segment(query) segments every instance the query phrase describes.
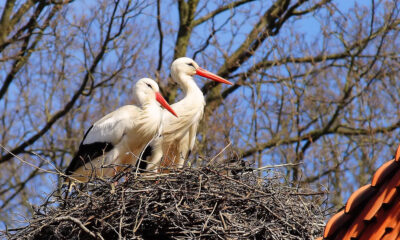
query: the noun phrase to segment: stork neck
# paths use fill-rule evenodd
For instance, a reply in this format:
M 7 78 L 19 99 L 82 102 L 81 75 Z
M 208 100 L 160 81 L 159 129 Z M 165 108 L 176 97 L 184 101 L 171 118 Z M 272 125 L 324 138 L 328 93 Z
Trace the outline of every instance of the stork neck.
M 194 94 L 199 94 L 199 92 L 202 96 L 202 93 L 200 89 L 197 85 L 192 76 L 184 74 L 179 74 L 178 77 L 177 82 L 182 83 L 180 84 L 182 89 L 185 94 L 185 95 Z

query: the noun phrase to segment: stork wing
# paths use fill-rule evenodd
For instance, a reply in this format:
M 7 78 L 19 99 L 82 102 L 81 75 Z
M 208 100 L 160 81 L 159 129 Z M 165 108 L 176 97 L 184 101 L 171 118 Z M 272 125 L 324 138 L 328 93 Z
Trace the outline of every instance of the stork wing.
M 188 158 L 193 150 L 196 139 L 197 130 L 199 123 L 200 122 L 195 122 L 189 129 L 185 135 L 180 142 L 179 151 L 179 158 L 176 158 L 176 160 L 175 165 L 182 167 L 185 165 L 185 162 Z
M 200 122 L 196 122 L 190 127 L 189 132 L 189 137 L 188 148 L 188 152 L 182 154 L 186 158 L 188 158 L 194 146 L 196 139 L 197 130 L 199 123 Z
M 85 164 L 110 151 L 121 141 L 127 129 L 133 127 L 135 112 L 137 112 L 136 107 L 131 105 L 126 105 L 108 114 L 92 125 L 85 134 L 78 151 L 66 170 L 66 174 L 70 175 Z
M 180 156 L 176 156 L 174 164 L 176 166 L 181 169 L 185 164 L 194 147 L 194 146 L 196 139 L 197 130 L 199 125 L 200 119 L 202 118 L 203 112 L 201 111 L 196 114 L 193 118 L 192 124 L 190 126 L 179 143 L 178 152 L 176 153 Z

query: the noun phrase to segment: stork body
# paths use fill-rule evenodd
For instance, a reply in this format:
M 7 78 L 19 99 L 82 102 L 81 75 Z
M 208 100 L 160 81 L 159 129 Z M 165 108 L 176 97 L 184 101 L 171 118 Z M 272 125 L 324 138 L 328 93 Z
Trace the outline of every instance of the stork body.
M 199 67 L 195 61 L 189 58 L 183 57 L 175 60 L 171 66 L 171 71 L 172 79 L 179 84 L 182 89 L 184 94 L 184 98 L 178 102 L 171 105 L 179 116 L 179 120 L 165 114 L 163 115 L 163 126 L 162 136 L 158 138 L 151 144 L 152 154 L 147 158 L 149 163 L 146 168 L 153 171 L 159 167 L 164 168 L 170 167 L 177 168 L 183 167 L 184 163 L 194 146 L 196 137 L 197 129 L 204 112 L 205 100 L 202 92 L 193 79 L 193 75 L 199 75 L 221 83 L 232 84 L 232 83 Z
M 172 113 L 176 115 L 165 100 L 159 93 L 159 87 L 155 81 L 147 78 L 142 78 L 136 83 L 134 89 L 134 101 L 139 105 L 126 105 L 108 114 L 96 122 L 89 128 L 84 137 L 75 156 L 66 170 L 66 175 L 71 175 L 72 179 L 80 181 L 86 181 L 95 175 L 99 177 L 109 177 L 114 175 L 116 171 L 120 170 L 120 165 L 127 164 L 131 164 L 135 165 L 145 147 L 162 132 L 162 118 L 163 112 L 160 104 Z

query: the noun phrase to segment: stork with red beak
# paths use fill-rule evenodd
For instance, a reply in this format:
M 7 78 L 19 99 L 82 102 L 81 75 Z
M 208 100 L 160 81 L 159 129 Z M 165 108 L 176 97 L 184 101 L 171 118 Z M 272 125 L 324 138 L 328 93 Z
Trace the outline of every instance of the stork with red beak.
M 205 104 L 205 100 L 202 92 L 194 80 L 193 76 L 198 75 L 212 80 L 221 83 L 232 85 L 229 81 L 210 72 L 202 68 L 193 60 L 186 57 L 175 59 L 171 66 L 171 75 L 173 80 L 179 84 L 185 94 L 184 98 L 180 101 L 171 105 L 179 116 L 179 120 L 164 113 L 163 120 L 163 128 L 162 135 L 147 148 L 144 155 L 148 161 L 146 170 L 154 170 L 159 167 L 164 168 L 168 167 L 179 168 L 183 167 L 184 163 L 194 146 L 196 137 L 197 130 L 199 123 L 202 118 Z
M 81 181 L 86 181 L 95 175 L 98 177 L 111 177 L 119 170 L 121 165 L 126 164 L 136 165 L 141 153 L 151 140 L 156 138 L 161 132 L 162 126 L 162 118 L 163 112 L 161 106 L 162 106 L 176 117 L 178 116 L 162 96 L 159 92 L 159 88 L 157 84 L 154 80 L 147 78 L 141 78 L 135 85 L 133 92 L 134 102 L 138 105 L 126 105 L 108 114 L 93 124 L 85 134 L 78 151 L 65 172 L 71 179 Z M 116 168 L 106 166 L 115 164 Z

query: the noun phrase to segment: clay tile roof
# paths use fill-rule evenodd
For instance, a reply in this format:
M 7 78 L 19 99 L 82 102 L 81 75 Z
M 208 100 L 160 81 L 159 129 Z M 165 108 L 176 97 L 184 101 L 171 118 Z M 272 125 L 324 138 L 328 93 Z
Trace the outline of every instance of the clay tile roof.
M 380 240 L 391 240 L 400 239 L 400 145 L 396 152 L 394 159 L 385 163 L 377 170 L 372 179 L 371 184 L 366 185 L 355 191 L 349 198 L 344 209 L 334 215 L 326 224 L 323 236 L 319 240 L 365 240 L 369 239 Z

